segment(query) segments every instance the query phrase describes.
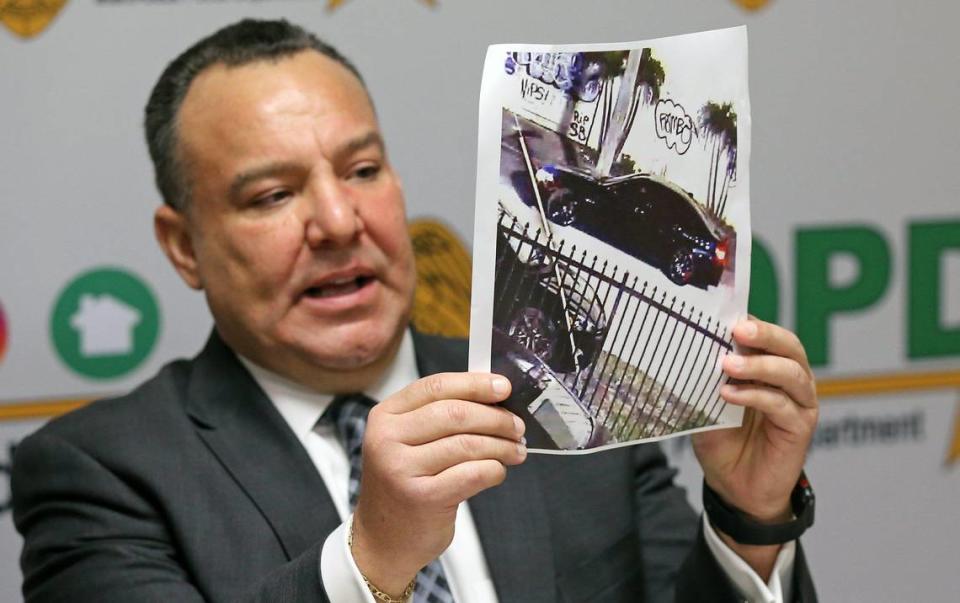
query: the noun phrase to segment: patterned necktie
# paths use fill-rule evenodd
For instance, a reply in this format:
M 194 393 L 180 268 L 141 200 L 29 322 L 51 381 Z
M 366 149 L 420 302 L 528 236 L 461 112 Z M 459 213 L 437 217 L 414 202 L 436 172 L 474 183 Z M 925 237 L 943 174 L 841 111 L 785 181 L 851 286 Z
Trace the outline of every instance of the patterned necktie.
M 350 509 L 353 510 L 358 500 L 361 480 L 362 462 L 362 445 L 368 412 L 375 402 L 361 394 L 336 397 L 320 419 L 334 425 L 338 437 L 349 459 L 350 470 L 348 496 Z M 439 559 L 435 559 L 418 573 L 415 590 L 412 599 L 414 603 L 455 603 Z

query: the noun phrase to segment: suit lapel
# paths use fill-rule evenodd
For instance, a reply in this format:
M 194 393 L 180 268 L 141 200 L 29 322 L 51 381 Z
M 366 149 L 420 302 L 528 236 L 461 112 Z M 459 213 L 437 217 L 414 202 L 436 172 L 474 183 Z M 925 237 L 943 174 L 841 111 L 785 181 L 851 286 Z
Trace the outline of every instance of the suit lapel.
M 532 603 L 548 603 L 555 600 L 555 579 L 550 528 L 546 518 L 545 507 L 535 470 L 528 464 L 509 468 L 507 480 L 500 486 L 483 492 L 471 499 L 469 503 L 500 602 L 522 601 Z
M 288 558 L 292 559 L 317 542 L 322 540 L 339 525 L 340 519 L 324 483 L 307 453 L 274 406 L 232 352 L 214 331 L 202 353 L 197 357 L 188 388 L 187 411 L 197 426 L 198 433 L 214 455 L 259 509 L 276 534 Z
M 525 464 L 509 469 L 507 479 L 501 486 L 487 490 L 470 499 L 469 507 L 478 531 L 488 566 L 501 602 L 549 603 L 555 600 L 555 572 L 553 560 L 550 527 L 546 517 L 546 507 L 535 466 L 535 459 L 529 459 Z M 467 364 L 467 348 L 464 342 L 430 337 L 414 333 L 420 375 L 451 371 L 463 371 Z

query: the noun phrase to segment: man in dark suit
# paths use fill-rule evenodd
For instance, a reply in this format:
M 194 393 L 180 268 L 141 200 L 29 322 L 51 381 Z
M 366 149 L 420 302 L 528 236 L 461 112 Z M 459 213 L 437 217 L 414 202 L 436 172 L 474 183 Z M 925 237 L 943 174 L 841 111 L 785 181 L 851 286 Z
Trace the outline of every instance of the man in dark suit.
M 803 556 L 795 542 L 750 545 L 695 519 L 657 446 L 635 446 L 578 458 L 526 457 L 522 424 L 496 403 L 506 398 L 511 384 L 497 375 L 466 373 L 464 343 L 414 336 L 407 330 L 415 276 L 399 181 L 390 167 L 370 100 L 356 70 L 331 47 L 288 23 L 244 21 L 204 39 L 169 65 L 147 106 L 147 137 L 164 201 L 154 216 L 158 241 L 186 284 L 205 293 L 216 327 L 205 349 L 194 360 L 174 362 L 127 397 L 98 403 L 49 424 L 18 447 L 13 478 L 15 522 L 25 539 L 22 561 L 27 601 L 279 601 L 400 600 L 417 584 L 419 601 L 604 601 L 711 600 L 815 598 Z M 698 434 L 694 442 L 708 485 L 756 530 L 789 522 L 797 509 L 791 500 L 816 420 L 817 402 L 804 351 L 792 333 L 752 319 L 735 327 L 736 340 L 757 353 L 726 358 L 724 370 L 745 384 L 723 389 L 725 399 L 748 408 L 743 428 Z M 357 424 L 363 442 L 362 479 L 348 428 L 342 449 L 330 447 L 332 428 L 316 421 L 361 391 L 380 400 Z

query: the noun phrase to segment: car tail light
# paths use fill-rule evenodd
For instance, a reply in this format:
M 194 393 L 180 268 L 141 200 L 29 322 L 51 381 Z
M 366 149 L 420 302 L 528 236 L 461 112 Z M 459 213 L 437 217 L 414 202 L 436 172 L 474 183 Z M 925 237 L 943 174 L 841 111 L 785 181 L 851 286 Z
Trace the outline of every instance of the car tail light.
M 717 243 L 714 254 L 713 260 L 714 264 L 725 268 L 728 264 L 728 249 L 729 239 L 725 238 Z

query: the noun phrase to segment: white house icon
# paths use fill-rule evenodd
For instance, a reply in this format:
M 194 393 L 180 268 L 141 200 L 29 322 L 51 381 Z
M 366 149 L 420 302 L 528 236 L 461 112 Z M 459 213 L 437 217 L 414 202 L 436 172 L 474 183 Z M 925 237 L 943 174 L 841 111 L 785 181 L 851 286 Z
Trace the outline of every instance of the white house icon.
M 88 357 L 126 355 L 133 352 L 133 329 L 141 320 L 141 314 L 134 308 L 107 294 L 98 295 L 84 294 L 80 297 L 78 309 L 70 319 L 70 325 L 80 333 L 80 352 L 82 356 Z

